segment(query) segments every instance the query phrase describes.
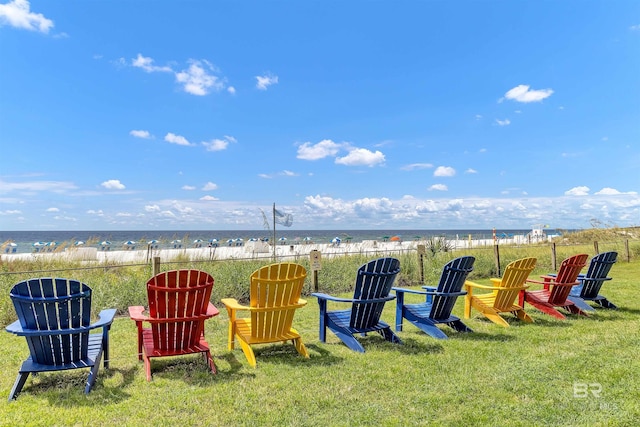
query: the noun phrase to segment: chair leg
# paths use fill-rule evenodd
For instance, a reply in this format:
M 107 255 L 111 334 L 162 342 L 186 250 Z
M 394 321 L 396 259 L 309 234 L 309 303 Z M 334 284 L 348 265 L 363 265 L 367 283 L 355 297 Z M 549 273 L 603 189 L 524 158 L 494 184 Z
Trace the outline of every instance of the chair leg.
M 604 308 L 613 309 L 617 309 L 618 307 L 606 299 L 606 298 L 603 297 L 594 301 L 597 303 Z
M 144 365 L 146 376 L 147 381 L 150 382 L 152 378 L 151 373 L 151 362 L 150 358 L 146 356 L 146 353 L 143 357 Z
M 519 319 L 527 323 L 533 323 L 534 321 L 525 311 L 521 309 L 514 312 L 514 313 L 518 318 Z
M 402 342 L 398 336 L 393 333 L 390 327 L 387 327 L 380 330 L 379 329 L 380 334 L 384 337 L 385 340 L 393 343 L 402 344 Z
M 297 338 L 293 340 L 295 348 L 299 354 L 306 358 L 310 358 L 308 351 L 305 346 L 301 338 Z
M 239 340 L 241 345 L 242 350 L 245 355 L 250 366 L 254 367 L 255 368 L 257 364 L 256 360 L 255 355 L 250 345 L 248 345 L 245 341 L 241 340 Z
M 483 312 L 484 315 L 490 320 L 494 323 L 501 326 L 508 327 L 510 326 L 506 320 L 502 318 L 499 314 L 492 312 Z
M 101 354 L 96 358 L 94 366 L 93 365 L 91 369 L 88 377 L 85 389 L 85 394 L 88 394 L 91 390 L 96 380 L 98 374 Z
M 326 312 L 327 304 L 326 300 L 318 299 L 319 309 L 320 313 L 319 318 L 319 340 L 322 342 L 326 342 Z
M 13 387 L 10 393 L 9 399 L 8 400 L 10 401 L 16 399 L 18 394 L 20 393 L 29 375 L 29 372 L 20 372 L 17 377 Z
M 211 371 L 213 374 L 217 374 L 217 369 L 212 357 L 210 351 L 204 351 L 203 354 Z
M 464 317 L 465 319 L 469 319 L 471 314 L 471 297 L 468 293 L 465 297 Z
M 400 292 L 396 291 L 396 318 L 395 329 L 397 332 L 401 332 L 403 327 L 404 296 L 404 292 Z
M 457 321 L 450 322 L 448 325 L 456 331 L 461 332 L 473 332 L 473 330 L 471 329 L 460 320 L 455 320 Z

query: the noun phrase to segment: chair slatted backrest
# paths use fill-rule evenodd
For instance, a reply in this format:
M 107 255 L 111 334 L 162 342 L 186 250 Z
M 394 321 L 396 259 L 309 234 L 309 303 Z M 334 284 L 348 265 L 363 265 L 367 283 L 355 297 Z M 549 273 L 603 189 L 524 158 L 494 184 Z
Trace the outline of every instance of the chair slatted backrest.
M 396 277 L 400 270 L 400 261 L 394 258 L 380 258 L 369 262 L 360 267 L 357 273 L 356 282 L 354 293 L 354 299 L 359 300 L 375 299 L 388 297 Z M 385 302 L 367 303 L 362 303 L 354 302 L 352 308 L 350 322 L 350 326 L 357 329 L 366 329 L 374 327 L 379 323 L 380 317 L 384 308 Z
M 529 275 L 535 267 L 537 259 L 532 257 L 518 259 L 507 265 L 499 286 L 506 288 L 514 288 L 508 289 L 494 290 L 493 294 L 495 298 L 493 307 L 498 310 L 509 310 L 513 305 L 515 300 L 518 296 L 519 292 L 523 287 Z
M 443 268 L 437 288 L 435 292 L 446 294 L 461 292 L 463 286 L 468 275 L 473 269 L 475 258 L 471 256 L 463 256 L 455 259 L 446 264 Z M 451 296 L 445 295 L 433 295 L 431 312 L 429 317 L 433 319 L 446 319 L 450 316 L 457 299 L 458 295 Z
M 251 311 L 251 333 L 253 338 L 264 339 L 277 338 L 289 333 L 292 326 L 293 319 L 296 309 L 301 307 L 299 301 L 307 274 L 305 268 L 301 265 L 293 263 L 276 263 L 258 269 L 250 276 L 250 307 L 257 309 Z
M 597 254 L 592 258 L 589 267 L 585 276 L 582 280 L 582 284 L 581 297 L 589 298 L 593 298 L 597 297 L 604 281 L 609 280 L 608 277 L 610 270 L 617 260 L 618 253 L 614 251 Z
M 33 331 L 41 331 L 42 335 L 26 336 L 31 356 L 34 362 L 45 365 L 58 366 L 79 361 L 87 357 L 91 306 L 91 289 L 85 284 L 76 280 L 61 278 L 35 278 L 15 284 L 10 293 L 18 318 L 23 329 Z
M 555 285 L 560 284 L 577 284 L 577 279 L 580 272 L 586 264 L 588 258 L 588 254 L 580 254 L 569 257 L 562 262 L 554 281 Z M 571 286 L 552 286 L 550 293 L 549 304 L 564 304 L 572 288 Z
M 147 283 L 147 290 L 149 305 L 149 314 L 154 345 L 155 349 L 172 351 L 190 348 L 198 344 L 204 329 L 204 322 L 214 282 L 213 277 L 208 273 L 197 270 L 174 270 L 161 273 L 151 278 Z

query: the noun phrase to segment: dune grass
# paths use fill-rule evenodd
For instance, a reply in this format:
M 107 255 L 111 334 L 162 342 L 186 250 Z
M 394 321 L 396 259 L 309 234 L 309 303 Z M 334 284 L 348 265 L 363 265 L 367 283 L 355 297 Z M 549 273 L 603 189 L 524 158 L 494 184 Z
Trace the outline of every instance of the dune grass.
M 443 328 L 451 339 L 434 340 L 406 322 L 400 335 L 404 345 L 389 344 L 374 334 L 360 339 L 368 352 L 361 354 L 350 351 L 330 332 L 327 343 L 318 342 L 318 308 L 314 297 L 297 315 L 295 322 L 310 352 L 310 359 L 301 358 L 291 344 L 259 346 L 256 351 L 257 369 L 250 368 L 240 350 L 226 350 L 227 317 L 221 305 L 222 314 L 206 323 L 207 335 L 219 373 L 211 376 L 202 357 L 190 356 L 153 360 L 153 382 L 146 382 L 143 367 L 136 357 L 136 333 L 133 321 L 121 316 L 115 320 L 111 333 L 111 370 L 102 370 L 90 395 L 82 394 L 86 369 L 31 377 L 16 402 L 6 402 L 19 365 L 28 353 L 24 339 L 5 333 L 0 334 L 0 425 L 322 425 L 568 425 L 632 426 L 640 419 L 640 364 L 636 359 L 640 344 L 640 300 L 638 296 L 639 261 L 618 262 L 612 270 L 613 281 L 607 283 L 602 292 L 621 308 L 615 311 L 600 309 L 588 318 L 573 316 L 563 322 L 527 307 L 536 323 L 526 325 L 507 315 L 511 328 L 503 328 L 483 319 L 475 311 L 466 323 L 476 332 L 464 335 Z M 395 304 L 388 303 L 382 318 L 393 324 Z M 426 270 L 438 270 L 444 263 L 436 259 Z M 462 317 L 463 301 L 461 297 L 453 313 Z M 415 277 L 418 265 L 414 262 L 406 279 Z M 474 281 L 489 284 L 488 277 L 474 277 Z M 357 264 L 343 267 L 352 274 Z M 549 271 L 545 263 L 535 274 Z M 338 267 L 332 275 L 341 276 Z

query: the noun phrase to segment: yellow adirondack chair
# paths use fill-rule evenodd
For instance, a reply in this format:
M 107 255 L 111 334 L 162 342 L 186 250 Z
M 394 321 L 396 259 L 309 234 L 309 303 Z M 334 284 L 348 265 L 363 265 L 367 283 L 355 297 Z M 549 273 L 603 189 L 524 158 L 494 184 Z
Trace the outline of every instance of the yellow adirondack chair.
M 528 322 L 533 322 L 533 319 L 524 311 L 522 306 L 515 303 L 520 291 L 529 287 L 526 283 L 527 278 L 535 266 L 537 258 L 522 258 L 511 263 L 507 266 L 501 279 L 493 278 L 491 280 L 494 286 L 488 286 L 482 285 L 469 281 L 465 281 L 465 287 L 467 291 L 465 298 L 465 309 L 464 316 L 467 320 L 470 316 L 472 307 L 480 312 L 493 322 L 502 326 L 508 327 L 509 325 L 500 315 L 500 313 L 511 312 L 521 320 Z M 479 295 L 475 295 L 473 292 L 475 288 L 480 289 L 492 290 L 492 292 Z
M 292 322 L 296 309 L 300 308 L 307 304 L 306 300 L 300 298 L 307 272 L 303 266 L 293 263 L 276 263 L 258 269 L 250 276 L 250 306 L 241 305 L 236 299 L 229 298 L 221 300 L 229 314 L 228 350 L 234 350 L 234 340 L 237 339 L 250 365 L 256 368 L 256 360 L 251 345 L 258 344 L 292 341 L 298 353 L 309 359 L 309 355 L 300 335 L 292 326 Z M 244 311 L 249 312 L 249 317 L 239 318 L 237 313 Z

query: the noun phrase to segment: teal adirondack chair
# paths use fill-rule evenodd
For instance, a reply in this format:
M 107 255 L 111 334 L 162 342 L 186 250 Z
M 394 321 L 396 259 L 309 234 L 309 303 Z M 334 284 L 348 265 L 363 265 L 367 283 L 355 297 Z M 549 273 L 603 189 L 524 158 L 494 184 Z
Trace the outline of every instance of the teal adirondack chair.
M 611 278 L 607 277 L 613 265 L 617 260 L 618 253 L 614 251 L 601 253 L 592 258 L 587 273 L 578 277 L 579 284 L 573 288 L 568 298 L 577 306 L 583 310 L 592 311 L 595 309 L 585 301 L 592 301 L 596 303 L 601 307 L 612 309 L 617 309 L 617 306 L 612 303 L 605 297 L 599 294 L 601 288 L 605 281 L 611 280 Z
M 15 399 L 22 389 L 29 375 L 34 373 L 82 368 L 91 368 L 85 387 L 85 393 L 89 393 L 96 379 L 100 362 L 104 355 L 104 368 L 109 368 L 109 331 L 116 309 L 108 309 L 100 312 L 98 321 L 91 325 L 91 290 L 87 285 L 76 280 L 61 278 L 35 278 L 16 284 L 9 293 L 19 319 L 5 328 L 7 331 L 26 338 L 31 355 L 22 364 L 8 401 Z M 92 330 L 102 328 L 102 333 L 90 333 Z
M 461 291 L 467 276 L 473 269 L 475 258 L 471 256 L 465 256 L 454 259 L 444 266 L 437 287 L 423 286 L 424 291 L 399 288 L 393 287 L 397 297 L 396 308 L 396 331 L 402 331 L 404 318 L 427 334 L 438 339 L 447 339 L 447 335 L 435 325 L 444 324 L 460 332 L 473 332 L 459 318 L 450 314 L 459 296 L 466 295 L 467 291 Z M 410 304 L 405 304 L 405 293 L 425 295 L 425 302 Z
M 365 334 L 371 332 L 379 332 L 388 342 L 401 343 L 400 339 L 393 333 L 390 326 L 380 319 L 385 303 L 396 298 L 390 292 L 396 277 L 400 270 L 400 262 L 394 258 L 379 258 L 361 266 L 357 273 L 354 294 L 352 299 L 334 297 L 323 293 L 312 293 L 317 298 L 320 309 L 319 337 L 321 342 L 326 342 L 326 329 L 328 328 L 346 345 L 352 350 L 359 352 L 365 352 L 364 348 L 355 337 L 355 334 Z M 330 311 L 326 307 L 328 301 L 351 304 L 351 309 Z

